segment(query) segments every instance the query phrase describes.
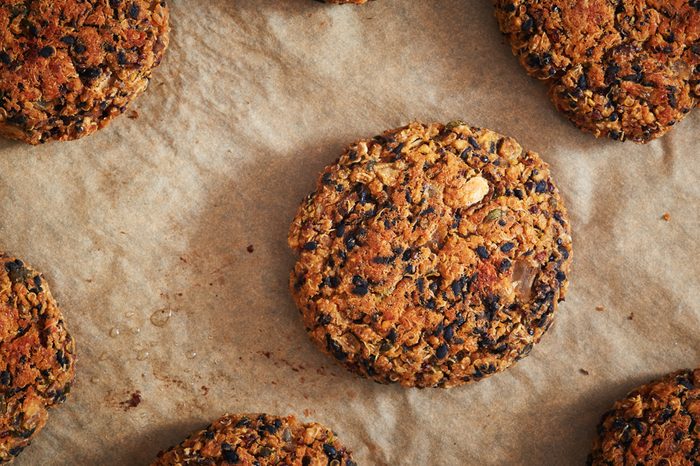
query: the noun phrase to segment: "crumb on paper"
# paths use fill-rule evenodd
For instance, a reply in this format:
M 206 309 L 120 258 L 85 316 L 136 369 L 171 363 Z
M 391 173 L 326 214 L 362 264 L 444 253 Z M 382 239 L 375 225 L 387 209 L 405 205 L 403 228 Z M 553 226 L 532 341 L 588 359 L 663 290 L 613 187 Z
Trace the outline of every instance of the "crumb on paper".
M 665 212 L 661 217 L 663 221 L 669 222 L 671 218 L 670 214 L 667 212 Z
M 632 312 L 628 315 L 627 319 L 631 321 L 632 320 L 634 320 L 634 312 Z
M 126 412 L 129 408 L 134 408 L 138 407 L 142 400 L 142 396 L 140 391 L 136 390 L 131 394 L 130 398 L 124 401 L 120 402 L 120 404 Z
M 595 307 L 595 310 L 599 312 L 601 312 L 605 311 L 605 307 L 601 305 L 599 305 Z
M 139 112 L 135 110 L 131 110 L 127 115 L 129 119 L 135 120 L 139 118 L 140 116 Z
M 580 368 L 579 371 L 582 375 L 588 376 L 590 373 L 586 369 Z
M 254 246 L 255 245 L 252 244 L 248 245 L 246 249 L 248 253 L 253 253 L 254 251 Z

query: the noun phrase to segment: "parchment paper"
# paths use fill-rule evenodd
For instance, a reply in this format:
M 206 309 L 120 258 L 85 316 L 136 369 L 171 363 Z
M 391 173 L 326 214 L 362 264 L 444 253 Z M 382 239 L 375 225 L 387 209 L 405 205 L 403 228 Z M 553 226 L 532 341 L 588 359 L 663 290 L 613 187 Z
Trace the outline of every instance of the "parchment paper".
M 700 111 L 696 111 L 664 138 L 645 146 L 597 139 L 578 131 L 552 108 L 543 85 L 526 76 L 498 31 L 489 0 L 378 0 L 364 6 L 331 6 L 308 0 L 172 0 L 172 45 L 148 92 L 136 102 L 137 119 L 122 117 L 105 130 L 82 141 L 33 147 L 0 141 L 0 246 L 45 272 L 79 346 L 78 380 L 67 403 L 53 411 L 47 427 L 18 459 L 17 465 L 145 465 L 163 450 L 225 412 L 291 413 L 332 426 L 362 465 L 583 464 L 600 415 L 631 388 L 674 369 L 700 365 L 699 250 Z M 381 385 L 358 378 L 318 351 L 308 339 L 286 287 L 294 257 L 286 245 L 287 229 L 300 199 L 312 189 L 318 172 L 351 142 L 415 120 L 445 122 L 457 118 L 513 136 L 550 163 L 571 215 L 575 244 L 571 288 L 551 330 L 528 357 L 509 370 L 478 383 L 453 390 L 413 390 Z M 134 408 L 127 403 L 138 390 L 143 401 Z

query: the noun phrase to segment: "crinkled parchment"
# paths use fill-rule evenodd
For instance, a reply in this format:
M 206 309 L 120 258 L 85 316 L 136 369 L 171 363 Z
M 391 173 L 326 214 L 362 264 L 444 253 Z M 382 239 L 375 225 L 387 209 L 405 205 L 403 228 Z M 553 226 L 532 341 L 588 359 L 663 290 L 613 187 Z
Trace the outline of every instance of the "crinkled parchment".
M 157 453 L 227 411 L 293 414 L 330 425 L 354 451 L 359 464 L 582 464 L 588 451 L 598 418 L 619 397 L 638 384 L 675 369 L 700 365 L 699 252 L 700 110 L 693 113 L 665 137 L 646 146 L 597 139 L 578 131 L 555 111 L 542 84 L 526 76 L 499 33 L 490 2 L 477 0 L 380 0 L 361 6 L 332 6 L 308 0 L 172 0 L 172 45 L 148 92 L 135 103 L 136 113 L 81 141 L 33 147 L 0 141 L 0 246 L 45 272 L 79 346 L 77 381 L 67 403 L 53 411 L 47 427 L 18 459 L 17 464 L 146 465 Z M 412 390 L 375 384 L 346 372 L 309 342 L 286 287 L 294 257 L 285 245 L 288 226 L 302 197 L 312 189 L 318 172 L 350 142 L 417 119 L 447 121 L 458 118 L 512 136 L 550 162 L 571 216 L 575 242 L 570 291 L 550 331 L 528 357 L 509 370 L 478 383 L 450 390 Z

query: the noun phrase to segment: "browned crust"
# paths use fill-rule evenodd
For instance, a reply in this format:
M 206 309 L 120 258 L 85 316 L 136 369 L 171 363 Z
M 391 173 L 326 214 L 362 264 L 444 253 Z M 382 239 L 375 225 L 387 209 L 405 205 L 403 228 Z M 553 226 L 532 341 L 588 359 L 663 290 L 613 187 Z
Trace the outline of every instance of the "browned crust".
M 336 163 L 325 168 L 314 191 L 300 206 L 289 233 L 289 246 L 300 255 L 290 278 L 290 288 L 312 340 L 348 368 L 375 381 L 421 387 L 448 387 L 479 379 L 506 368 L 527 354 L 550 325 L 558 302 L 564 297 L 571 258 L 571 237 L 566 211 L 546 164 L 535 153 L 523 150 L 513 139 L 455 121 L 449 124 L 412 124 L 351 145 Z
M 75 343 L 65 327 L 62 316 L 42 275 L 36 272 L 17 259 L 0 253 L 0 462 L 9 462 L 25 448 L 46 423 L 49 408 L 64 401 L 74 377 Z
M 700 2 L 691 0 L 494 0 L 498 20 L 502 31 L 510 41 L 513 51 L 529 74 L 547 82 L 552 100 L 557 108 L 578 127 L 597 136 L 607 136 L 613 139 L 647 142 L 662 135 L 700 103 Z
M 312 466 L 355 466 L 350 453 L 338 440 L 332 431 L 318 423 L 302 423 L 292 416 L 279 417 L 262 414 L 229 415 L 228 413 L 203 430 L 193 434 L 179 445 L 160 453 L 151 466 L 220 465 L 232 464 L 251 465 L 277 465 L 282 464 Z
M 616 402 L 610 411 L 604 414 L 598 426 L 598 434 L 594 442 L 593 450 L 588 459 L 588 465 L 633 465 L 642 464 L 657 465 L 692 466 L 697 465 L 700 458 L 700 369 L 678 371 L 638 388 L 631 392 L 623 399 Z
M 0 135 L 36 144 L 54 140 L 73 140 L 87 135 L 105 126 L 115 117 L 123 113 L 131 102 L 146 89 L 152 71 L 160 62 L 168 43 L 168 8 L 163 0 L 33 0 L 9 0 L 0 3 Z

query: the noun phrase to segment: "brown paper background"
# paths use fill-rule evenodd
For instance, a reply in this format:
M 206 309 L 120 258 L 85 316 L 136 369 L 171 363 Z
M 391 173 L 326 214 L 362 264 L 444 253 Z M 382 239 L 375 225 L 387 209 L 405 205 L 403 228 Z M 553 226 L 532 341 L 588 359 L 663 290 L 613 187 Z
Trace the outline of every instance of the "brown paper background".
M 601 413 L 633 386 L 675 369 L 700 364 L 699 255 L 700 110 L 693 113 L 667 136 L 646 146 L 596 139 L 575 129 L 552 108 L 542 84 L 526 76 L 500 35 L 488 0 L 379 0 L 363 6 L 331 6 L 307 0 L 172 0 L 172 45 L 148 92 L 136 101 L 139 119 L 120 118 L 105 130 L 81 141 L 33 147 L 0 140 L 0 246 L 45 272 L 79 346 L 77 381 L 67 404 L 53 411 L 47 427 L 15 464 L 140 465 L 226 411 L 294 414 L 332 426 L 363 465 L 582 464 Z M 350 142 L 417 119 L 446 121 L 457 118 L 513 136 L 550 163 L 571 215 L 575 243 L 570 292 L 544 342 L 512 369 L 475 384 L 451 390 L 411 390 L 375 384 L 348 373 L 310 344 L 287 290 L 287 276 L 294 259 L 286 244 L 287 229 L 300 199 L 312 189 L 318 172 Z M 150 315 L 165 308 L 173 315 L 163 328 L 150 324 Z M 139 389 L 143 402 L 131 410 L 119 405 Z

